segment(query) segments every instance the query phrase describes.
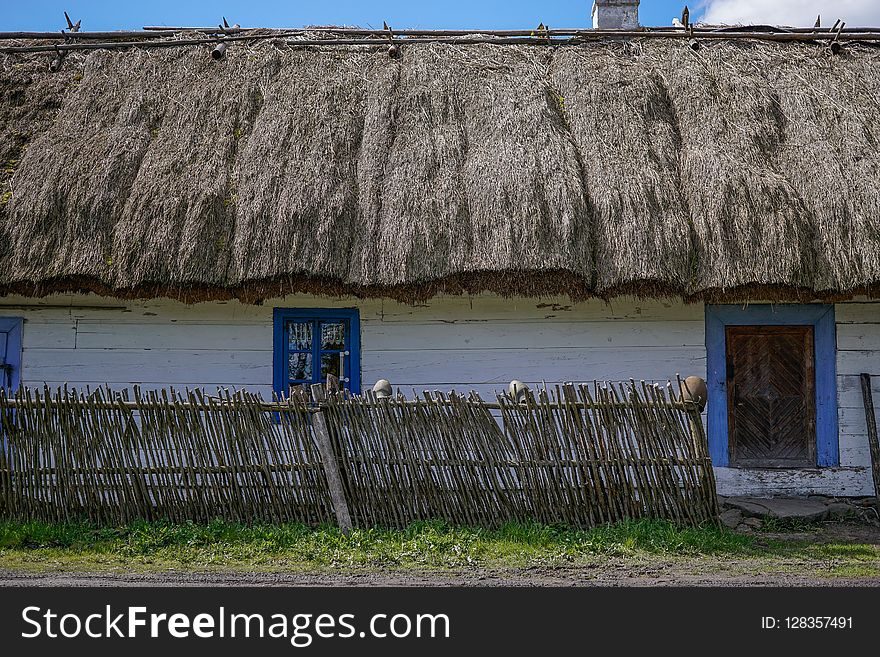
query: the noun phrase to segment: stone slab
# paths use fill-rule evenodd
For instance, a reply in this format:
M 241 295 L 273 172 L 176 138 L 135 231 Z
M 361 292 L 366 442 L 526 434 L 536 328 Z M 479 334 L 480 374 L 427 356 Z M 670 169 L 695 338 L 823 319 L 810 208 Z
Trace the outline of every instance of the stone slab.
M 857 507 L 844 502 L 834 502 L 827 505 L 828 514 L 831 519 L 846 519 L 855 515 L 858 514 Z
M 797 519 L 809 521 L 824 519 L 828 513 L 828 506 L 820 501 L 807 498 L 780 497 L 772 498 L 730 497 L 725 500 L 725 505 L 729 508 L 740 510 L 744 516 L 760 518 Z
M 724 511 L 720 515 L 720 519 L 723 525 L 732 529 L 737 527 L 742 522 L 743 516 L 742 512 L 739 509 L 731 508 Z

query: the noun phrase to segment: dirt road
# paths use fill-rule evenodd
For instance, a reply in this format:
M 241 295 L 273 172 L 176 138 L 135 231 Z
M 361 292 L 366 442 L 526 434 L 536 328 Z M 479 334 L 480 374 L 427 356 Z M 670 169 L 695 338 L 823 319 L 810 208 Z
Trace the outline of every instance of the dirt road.
M 145 573 L 29 573 L 0 571 L 0 586 L 170 586 L 177 587 L 210 586 L 307 586 L 327 587 L 348 586 L 454 586 L 475 587 L 514 586 L 732 586 L 880 586 L 880 577 L 832 577 L 816 572 L 812 566 L 799 574 L 797 563 L 788 564 L 785 571 L 761 572 L 765 564 L 758 561 L 732 561 L 719 568 L 717 563 L 684 562 L 645 564 L 614 562 L 592 566 L 564 567 L 540 567 L 505 569 L 471 569 L 458 571 L 324 572 L 317 573 L 177 572 Z

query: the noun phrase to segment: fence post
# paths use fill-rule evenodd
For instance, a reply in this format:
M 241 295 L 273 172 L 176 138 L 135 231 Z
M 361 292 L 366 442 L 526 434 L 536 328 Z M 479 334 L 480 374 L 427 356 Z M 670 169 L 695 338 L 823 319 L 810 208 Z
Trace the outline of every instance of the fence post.
M 341 475 L 324 414 L 321 409 L 312 414 L 312 422 L 316 441 L 334 509 L 339 527 L 346 534 L 350 532 L 353 526 L 342 482 Z M 319 384 L 311 386 L 313 396 L 316 402 L 320 403 L 324 398 L 324 388 Z
M 696 376 L 690 376 L 683 380 L 679 379 L 680 400 L 689 419 L 691 436 L 697 449 L 701 453 L 708 450 L 707 440 L 702 422 L 701 414 L 707 403 L 708 393 L 706 381 Z
M 880 500 L 880 441 L 878 441 L 878 434 L 873 402 L 871 379 L 871 375 L 867 373 L 861 373 L 860 377 L 863 396 L 863 402 L 865 410 L 872 469 L 872 475 L 875 486 L 875 497 Z
M 690 401 L 685 401 L 684 405 L 688 420 L 691 437 L 698 454 L 703 454 L 708 455 L 708 450 L 707 439 L 701 417 L 701 412 L 697 403 Z

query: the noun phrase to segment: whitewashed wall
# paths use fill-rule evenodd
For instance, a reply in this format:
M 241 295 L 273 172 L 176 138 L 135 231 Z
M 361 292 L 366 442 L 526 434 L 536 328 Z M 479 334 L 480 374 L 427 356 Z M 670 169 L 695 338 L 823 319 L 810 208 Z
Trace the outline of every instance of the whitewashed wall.
M 626 300 L 573 304 L 565 300 L 502 299 L 492 296 L 439 298 L 415 307 L 384 301 L 290 297 L 256 306 L 218 302 L 188 305 L 166 300 L 122 301 L 90 295 L 60 295 L 38 300 L 10 297 L 0 299 L 0 316 L 24 316 L 22 378 L 24 385 L 112 386 L 119 389 L 136 383 L 144 388 L 177 387 L 241 387 L 272 396 L 272 311 L 274 307 L 359 307 L 361 320 L 363 387 L 368 387 L 379 378 L 386 378 L 409 394 L 410 389 L 477 390 L 488 398 L 515 377 L 533 384 L 541 382 L 642 379 L 664 381 L 676 374 L 706 376 L 703 305 L 670 302 Z M 724 494 L 814 493 L 872 495 L 865 421 L 857 375 L 864 370 L 880 376 L 880 304 L 852 303 L 837 306 L 841 467 L 807 472 L 718 469 L 719 491 Z M 880 379 L 874 385 L 880 401 Z
M 633 302 L 579 304 L 505 300 L 492 297 L 450 297 L 413 307 L 387 301 L 333 300 L 294 296 L 252 307 L 235 302 L 186 305 L 164 300 L 125 302 L 89 296 L 36 300 L 6 298 L 0 302 L 0 314 L 25 317 L 23 367 L 25 385 L 97 385 L 107 382 L 119 388 L 135 383 L 145 386 L 237 386 L 271 394 L 272 370 L 272 311 L 274 307 L 359 307 L 361 320 L 363 386 L 385 377 L 403 389 L 476 389 L 483 393 L 505 388 L 512 377 L 531 382 L 547 381 L 639 378 L 664 380 L 676 374 L 705 373 L 703 307 Z

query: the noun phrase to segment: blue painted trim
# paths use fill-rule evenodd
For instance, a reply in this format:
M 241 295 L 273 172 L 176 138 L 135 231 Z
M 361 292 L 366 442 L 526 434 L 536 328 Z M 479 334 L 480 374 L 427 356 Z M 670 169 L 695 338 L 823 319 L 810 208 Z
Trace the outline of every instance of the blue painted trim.
M 833 305 L 829 311 L 814 323 L 816 396 L 817 465 L 821 467 L 834 467 L 839 465 L 839 439 L 836 359 L 837 355 L 836 336 L 836 325 Z
M 18 390 L 21 384 L 22 331 L 23 323 L 23 318 L 0 317 L 0 332 L 6 333 L 6 354 L 0 354 L 0 357 L 5 358 L 4 363 L 12 365 L 13 369 L 11 375 L 11 391 Z M 0 386 L 5 385 L 5 380 L 0 380 Z
M 273 314 L 273 391 L 278 398 L 286 396 L 285 386 L 286 388 L 286 369 L 284 363 L 284 358 L 286 355 L 286 342 L 283 336 L 283 309 L 275 308 Z
M 715 313 L 713 307 L 706 306 L 705 314 L 706 320 L 707 376 L 708 397 L 707 412 L 707 428 L 710 456 L 713 464 L 717 467 L 729 467 L 728 430 L 727 397 L 726 386 L 726 340 L 723 320 Z
M 825 304 L 801 304 L 779 305 L 760 304 L 747 306 L 729 305 L 707 305 L 705 309 L 708 388 L 708 432 L 710 455 L 716 467 L 729 467 L 728 423 L 726 375 L 726 326 L 771 325 L 814 325 L 814 345 L 816 400 L 817 466 L 831 467 L 839 465 L 839 440 L 836 365 L 836 331 L 834 306 Z
M 285 322 L 292 319 L 315 320 L 337 319 L 347 321 L 349 325 L 349 355 L 344 376 L 349 378 L 348 389 L 354 394 L 360 394 L 361 387 L 360 325 L 358 308 L 337 309 L 317 308 L 275 308 L 273 312 L 273 391 L 280 397 L 287 397 L 287 363 L 288 347 L 284 329 Z M 320 367 L 319 361 L 316 357 L 315 366 Z

